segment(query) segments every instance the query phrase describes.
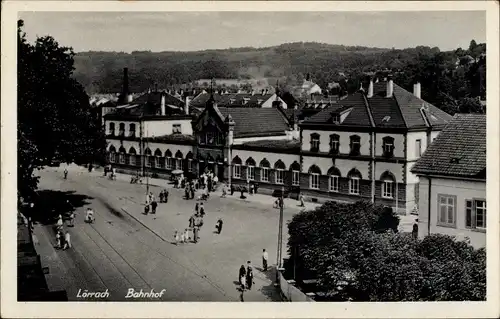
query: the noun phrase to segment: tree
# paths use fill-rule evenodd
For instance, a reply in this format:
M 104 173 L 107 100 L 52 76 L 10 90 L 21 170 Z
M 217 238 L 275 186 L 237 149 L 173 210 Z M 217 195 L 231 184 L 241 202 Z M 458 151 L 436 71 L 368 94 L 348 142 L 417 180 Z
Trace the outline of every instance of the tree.
M 290 259 L 285 264 L 285 277 L 295 273 L 294 278 L 299 285 L 306 279 L 317 279 L 317 291 L 325 292 L 326 300 L 379 301 L 421 301 L 484 300 L 486 292 L 485 249 L 476 250 L 465 242 L 460 242 L 449 236 L 441 235 L 431 235 L 422 240 L 413 238 L 410 233 L 394 233 L 394 221 L 398 218 L 388 209 L 367 203 L 360 202 L 353 204 L 342 204 L 328 203 L 312 211 L 302 212 L 294 216 L 289 225 L 289 239 L 288 244 Z
M 18 24 L 18 173 L 19 196 L 29 197 L 31 192 L 36 189 L 38 180 L 33 174 L 34 170 L 41 168 L 55 158 L 64 162 L 87 163 L 103 158 L 105 146 L 105 140 L 101 124 L 91 111 L 89 99 L 82 86 L 73 77 L 73 58 L 74 54 L 71 48 L 62 47 L 50 36 L 38 38 L 34 45 L 27 43 L 23 29 L 24 22 L 19 19 Z

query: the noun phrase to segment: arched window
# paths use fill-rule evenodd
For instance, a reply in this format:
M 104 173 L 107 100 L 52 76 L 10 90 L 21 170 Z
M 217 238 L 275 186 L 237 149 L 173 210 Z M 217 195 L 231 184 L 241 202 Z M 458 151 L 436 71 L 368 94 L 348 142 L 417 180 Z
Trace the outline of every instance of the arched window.
M 131 165 L 135 166 L 136 164 L 136 155 L 137 153 L 134 147 L 131 147 L 129 150 L 129 156 L 128 154 L 129 161 L 129 165 Z
M 317 152 L 319 151 L 320 141 L 320 135 L 316 133 L 312 133 L 310 136 L 310 142 L 311 146 L 310 151 L 313 152 Z
M 111 163 L 115 163 L 116 161 L 116 150 L 114 146 L 112 144 L 109 149 L 109 160 Z
M 290 169 L 292 172 L 292 186 L 299 186 L 300 184 L 300 164 L 296 161 L 295 161 L 291 164 Z
M 349 194 L 358 195 L 359 195 L 360 191 L 360 181 L 362 178 L 361 174 L 357 169 L 353 169 L 348 173 L 349 183 Z
M 260 167 L 260 171 L 261 181 L 264 182 L 269 182 L 269 171 L 270 165 L 269 161 L 265 158 L 263 159 L 262 159 L 259 165 Z
M 181 170 L 183 169 L 182 164 L 183 156 L 182 152 L 179 151 L 181 150 L 178 150 L 175 155 L 175 169 L 177 170 Z
M 351 155 L 355 156 L 360 155 L 360 145 L 361 147 L 360 138 L 358 135 L 353 135 L 351 136 L 350 137 L 350 150 L 351 148 L 350 155 Z
M 136 128 L 136 124 L 132 123 L 130 124 L 129 125 L 129 137 L 135 137 Z
M 145 164 L 146 167 L 151 167 L 152 165 L 152 153 L 150 149 L 148 148 L 146 148 L 144 152 L 144 156 Z
M 284 163 L 280 160 L 279 160 L 274 164 L 275 172 L 275 183 L 278 184 L 284 184 L 284 178 L 286 167 Z
M 119 133 L 118 135 L 123 137 L 125 134 L 125 124 L 123 123 L 119 123 Z
M 119 163 L 121 164 L 125 164 L 125 157 L 126 151 L 124 147 L 122 145 L 119 149 Z
M 394 189 L 396 181 L 394 176 L 391 172 L 387 171 L 381 175 L 380 179 L 382 182 L 381 196 L 384 198 L 392 199 L 394 196 Z
M 172 170 L 173 164 L 173 160 L 171 151 L 168 148 L 165 153 L 165 168 L 169 170 Z
M 339 179 L 341 175 L 339 169 L 334 166 L 333 166 L 328 170 L 327 174 L 329 178 L 329 191 L 332 192 L 338 192 L 339 190 Z
M 186 156 L 187 164 L 187 170 L 188 172 L 192 172 L 193 170 L 193 154 L 190 150 L 190 152 L 188 152 Z
M 319 167 L 315 165 L 313 165 L 309 168 L 310 180 L 310 186 L 309 184 L 310 189 L 319 189 L 320 183 L 320 179 L 321 171 Z
M 383 138 L 383 146 L 382 144 L 383 149 L 383 153 L 385 157 L 393 157 L 394 155 L 394 138 L 389 136 L 387 136 Z
M 114 137 L 115 133 L 115 124 L 114 122 L 110 122 L 109 125 L 109 131 L 108 133 L 109 135 L 113 135 Z
M 250 157 L 246 160 L 247 172 L 247 180 L 255 180 L 255 164 L 256 166 L 255 160 L 251 157 Z
M 331 134 L 330 137 L 330 153 L 333 154 L 338 154 L 339 152 L 340 140 L 340 136 L 336 134 Z
M 242 160 L 237 156 L 235 156 L 232 161 L 233 169 L 233 178 L 238 179 L 242 178 L 241 177 L 241 168 Z
M 157 148 L 154 153 L 154 166 L 157 168 L 162 168 L 163 164 L 162 162 L 164 161 L 162 151 L 158 148 Z

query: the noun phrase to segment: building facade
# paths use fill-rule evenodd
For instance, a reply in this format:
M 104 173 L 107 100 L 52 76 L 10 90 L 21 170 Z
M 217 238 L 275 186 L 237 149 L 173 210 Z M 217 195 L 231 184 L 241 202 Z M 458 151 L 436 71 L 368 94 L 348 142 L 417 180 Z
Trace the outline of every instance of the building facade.
M 438 233 L 454 236 L 458 239 L 467 240 L 476 248 L 485 247 L 486 243 L 486 121 L 486 115 L 474 114 L 458 114 L 448 125 L 413 168 L 412 172 L 419 176 L 419 236 L 424 237 L 430 234 Z
M 312 200 L 320 202 L 329 200 L 351 202 L 363 199 L 397 208 L 398 212 L 405 213 L 416 211 L 419 179 L 410 170 L 416 161 L 451 118 L 448 114 L 420 99 L 418 84 L 413 94 L 389 81 L 376 83 L 371 82 L 367 92 L 360 91 L 300 121 L 300 110 L 284 109 L 281 100 L 275 99 L 271 108 L 251 108 L 243 106 L 220 107 L 214 96 L 210 96 L 200 114 L 192 115 L 188 100 L 181 115 L 177 112 L 164 113 L 160 104 L 160 115 L 148 115 L 155 107 L 143 106 L 141 116 L 134 119 L 121 113 L 106 114 L 109 160 L 123 171 L 152 172 L 158 176 L 169 176 L 173 170 L 181 170 L 194 176 L 210 170 L 222 180 L 234 185 L 247 185 L 254 182 L 262 192 L 285 188 L 286 192 L 301 193 Z

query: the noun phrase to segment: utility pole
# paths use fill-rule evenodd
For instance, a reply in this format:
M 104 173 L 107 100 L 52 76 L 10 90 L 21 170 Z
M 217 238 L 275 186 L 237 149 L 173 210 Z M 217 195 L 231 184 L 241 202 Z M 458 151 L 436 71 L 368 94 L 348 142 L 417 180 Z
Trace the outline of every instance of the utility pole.
M 282 187 L 280 206 L 279 224 L 278 233 L 278 242 L 277 253 L 276 274 L 276 282 L 279 283 L 279 269 L 281 268 L 282 256 L 282 248 L 283 226 L 283 219 L 284 197 L 284 187 Z

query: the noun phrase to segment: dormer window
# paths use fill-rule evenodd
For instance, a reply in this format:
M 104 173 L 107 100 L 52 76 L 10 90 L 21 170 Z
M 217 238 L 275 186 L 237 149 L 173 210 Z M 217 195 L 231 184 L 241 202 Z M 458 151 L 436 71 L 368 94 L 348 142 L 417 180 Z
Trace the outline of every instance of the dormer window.
M 392 118 L 389 116 L 385 116 L 382 120 L 383 124 L 384 123 L 390 122 L 388 121 Z
M 243 100 L 243 104 L 246 105 L 249 101 L 251 99 L 247 98 L 244 98 Z
M 330 153 L 333 154 L 338 154 L 339 152 L 339 135 L 335 134 L 331 134 L 333 135 L 330 135 Z
M 262 99 L 258 99 L 257 102 L 259 105 L 264 102 L 263 101 Z
M 235 99 L 230 99 L 230 104 L 233 104 L 237 101 Z
M 319 151 L 320 139 L 320 135 L 316 133 L 312 133 L 314 134 L 311 134 L 311 147 L 310 151 L 313 152 L 317 152 Z
M 331 113 L 331 119 L 332 123 L 336 124 L 340 124 L 340 114 L 335 112 Z
M 387 136 L 383 138 L 383 152 L 384 156 L 389 157 L 393 157 L 394 155 L 394 138 Z
M 350 155 L 351 155 L 355 156 L 360 155 L 360 137 L 356 135 L 354 135 L 350 137 L 350 150 L 351 148 Z

